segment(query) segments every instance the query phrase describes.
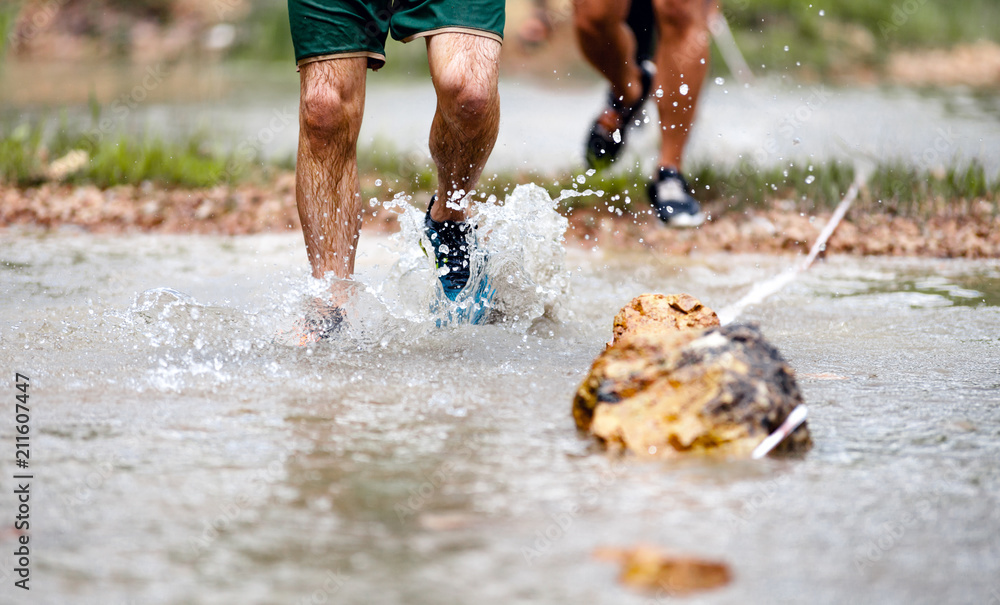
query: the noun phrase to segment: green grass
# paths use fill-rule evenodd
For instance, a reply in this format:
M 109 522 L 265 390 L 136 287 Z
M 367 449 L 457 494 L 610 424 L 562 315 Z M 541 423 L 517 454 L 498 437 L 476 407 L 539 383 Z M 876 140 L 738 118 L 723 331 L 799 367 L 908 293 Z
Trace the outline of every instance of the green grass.
M 753 209 L 768 208 L 777 201 L 783 209 L 809 213 L 833 209 L 841 200 L 855 178 L 854 166 L 837 162 L 814 165 L 790 164 L 784 167 L 759 167 L 747 162 L 733 168 L 720 169 L 711 165 L 695 165 L 689 172 L 689 179 L 698 199 L 714 212 L 743 212 Z M 876 166 L 854 208 L 864 211 L 919 217 L 950 211 L 962 213 L 968 210 L 969 203 L 977 199 L 1000 200 L 1000 175 L 989 176 L 981 164 L 974 163 L 951 167 L 939 173 L 897 163 L 887 163 Z M 634 211 L 646 208 L 645 186 L 637 187 L 634 172 L 610 176 L 595 175 L 579 187 L 606 190 L 605 201 L 616 195 L 623 201 L 628 194 L 630 202 L 624 208 Z M 574 198 L 580 203 L 588 203 L 580 198 Z
M 13 33 L 15 19 L 21 8 L 21 3 L 15 1 L 0 3 L 0 69 L 6 57 L 11 34 Z
M 899 0 L 880 2 L 865 0 L 839 0 L 832 2 L 809 0 L 736 0 L 721 4 L 739 44 L 752 68 L 760 71 L 762 63 L 770 71 L 798 68 L 797 62 L 823 76 L 848 66 L 878 66 L 884 63 L 891 51 L 905 49 L 950 47 L 956 44 L 973 42 L 982 39 L 1000 41 L 1000 4 L 992 0 L 967 0 L 961 3 L 942 0 Z
M 792 163 L 787 166 L 762 168 L 748 162 L 733 168 L 720 168 L 706 164 L 693 166 L 689 171 L 689 179 L 698 199 L 713 212 L 741 212 L 771 207 L 777 200 L 783 209 L 809 213 L 833 209 L 841 200 L 855 178 L 854 167 L 838 162 L 814 165 Z M 951 167 L 939 173 L 897 163 L 885 163 L 875 168 L 855 207 L 864 211 L 896 214 L 903 216 L 923 216 L 950 211 L 961 213 L 968 210 L 969 203 L 977 199 L 1000 200 L 1000 175 L 988 175 L 981 164 L 974 163 Z M 567 209 L 610 206 L 632 212 L 648 210 L 646 192 L 648 176 L 637 170 L 616 170 L 592 174 L 563 172 L 551 174 L 526 171 L 483 175 L 479 189 L 501 197 L 518 184 L 532 182 L 544 187 L 554 199 L 564 190 L 603 191 L 603 197 L 594 195 L 564 198 L 563 205 Z M 362 176 L 364 199 L 385 199 L 395 192 L 404 191 L 418 195 L 429 192 L 435 181 L 433 167 L 405 155 L 396 153 L 383 143 L 359 153 L 359 169 Z M 376 174 L 382 185 L 373 184 Z
M 86 132 L 67 129 L 61 120 L 56 135 L 46 140 L 42 121 L 20 123 L 11 127 L 0 127 L 0 182 L 23 187 L 38 185 L 48 180 L 47 169 L 51 162 L 76 149 L 88 152 L 89 160 L 81 170 L 63 179 L 72 184 L 89 183 L 103 188 L 129 184 L 136 185 L 149 181 L 163 185 L 189 187 L 208 187 L 222 183 L 239 181 L 252 172 L 249 165 L 234 165 L 230 157 L 214 154 L 208 150 L 203 137 L 194 136 L 182 142 L 170 142 L 158 137 L 134 136 L 121 133 L 98 137 Z
M 264 2 L 256 1 L 252 11 L 238 23 L 237 37 L 230 51 L 230 58 L 245 60 L 279 61 L 294 64 L 294 54 L 291 37 L 287 8 L 284 3 Z
M 64 178 L 70 184 L 92 184 L 102 188 L 151 182 L 158 186 L 196 188 L 245 183 L 266 183 L 275 173 L 295 168 L 292 159 L 268 161 L 213 152 L 205 137 L 195 134 L 180 141 L 118 133 L 100 137 L 67 127 L 65 118 L 59 120 L 53 136 L 47 137 L 41 120 L 0 126 L 0 183 L 29 188 L 46 182 L 49 163 L 75 149 L 86 150 L 90 159 L 81 170 Z M 777 201 L 783 209 L 810 212 L 832 209 L 842 198 L 855 176 L 852 166 L 833 162 L 813 166 L 793 163 L 786 166 L 761 168 L 748 162 L 734 167 L 721 168 L 706 164 L 689 167 L 688 176 L 699 200 L 715 214 L 771 207 Z M 877 165 L 857 206 L 866 210 L 910 216 L 924 216 L 944 212 L 965 212 L 970 202 L 980 199 L 1000 201 L 1000 175 L 988 175 L 982 165 L 975 162 L 938 171 L 929 171 L 895 162 Z M 603 191 L 603 196 L 567 197 L 562 204 L 567 208 L 616 206 L 624 211 L 646 210 L 647 175 L 637 169 L 622 169 L 592 174 L 564 171 L 553 173 L 515 171 L 483 175 L 479 190 L 502 197 L 518 184 L 532 182 L 544 187 L 554 199 L 564 190 Z M 433 165 L 424 158 L 397 151 L 389 142 L 381 141 L 358 151 L 363 198 L 387 199 L 399 191 L 419 196 L 429 195 L 437 180 Z M 102 109 L 94 104 L 92 120 L 99 123 Z
M 36 125 L 22 123 L 4 130 L 0 139 L 0 182 L 24 186 L 42 180 L 36 175 L 41 173 L 41 168 L 38 151 L 42 146 L 42 129 Z
M 967 0 L 960 2 L 945 0 L 897 0 L 873 3 L 869 0 L 841 0 L 831 1 L 801 0 L 736 0 L 722 4 L 734 27 L 747 31 L 758 31 L 781 27 L 795 28 L 805 37 L 821 36 L 824 24 L 831 22 L 853 24 L 867 29 L 881 45 L 890 47 L 907 46 L 939 47 L 983 38 L 996 40 L 1000 30 L 1000 5 L 993 0 Z

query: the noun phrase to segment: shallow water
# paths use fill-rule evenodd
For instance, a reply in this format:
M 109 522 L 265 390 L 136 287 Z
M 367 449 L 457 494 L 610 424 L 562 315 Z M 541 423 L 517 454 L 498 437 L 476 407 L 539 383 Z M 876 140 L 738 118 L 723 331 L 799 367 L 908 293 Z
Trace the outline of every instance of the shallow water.
M 1000 597 L 1000 262 L 827 258 L 740 319 L 758 322 L 798 373 L 816 446 L 803 460 L 647 462 L 609 458 L 576 432 L 570 413 L 571 396 L 609 335 L 612 315 L 632 297 L 643 292 L 690 292 L 717 310 L 737 300 L 755 283 L 779 273 L 795 258 L 717 255 L 678 258 L 568 250 L 565 260 L 570 291 L 557 310 L 525 324 L 435 328 L 433 318 L 405 319 L 378 310 L 372 298 L 358 311 L 383 328 L 379 337 L 302 349 L 275 344 L 274 333 L 295 314 L 289 300 L 309 292 L 305 257 L 300 234 L 237 237 L 111 236 L 24 231 L 0 237 L 0 371 L 30 375 L 33 416 L 32 603 L 666 603 L 672 595 L 635 594 L 617 584 L 614 566 L 591 557 L 594 548 L 645 542 L 729 563 L 735 580 L 726 588 L 694 596 L 689 602 L 989 603 Z M 360 250 L 359 279 L 373 288 L 384 283 L 400 255 L 391 240 L 365 233 Z M 0 465 L 2 600 L 19 597 L 11 586 L 12 457 L 4 454 Z M 13 451 L 12 432 L 3 430 L 0 450 Z

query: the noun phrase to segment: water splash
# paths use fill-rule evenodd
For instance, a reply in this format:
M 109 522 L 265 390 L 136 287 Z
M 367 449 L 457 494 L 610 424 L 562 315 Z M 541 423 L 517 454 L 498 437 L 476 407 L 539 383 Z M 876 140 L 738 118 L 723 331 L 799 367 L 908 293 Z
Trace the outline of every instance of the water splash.
M 569 294 L 570 275 L 565 265 L 564 237 L 569 221 L 557 211 L 559 197 L 554 201 L 543 188 L 533 184 L 519 185 L 506 199 L 504 205 L 483 205 L 475 218 L 479 231 L 484 234 L 485 252 L 488 256 L 486 271 L 496 292 L 493 305 L 505 322 L 519 331 L 524 331 L 535 321 L 543 317 L 562 320 L 562 308 L 559 302 Z
M 135 388 L 173 392 L 193 388 L 217 389 L 257 375 L 264 368 L 271 377 L 296 371 L 295 365 L 311 357 L 323 360 L 353 352 L 364 354 L 389 348 L 402 350 L 421 342 L 433 349 L 450 339 L 440 340 L 441 326 L 480 303 L 465 295 L 451 301 L 444 297 L 433 261 L 424 251 L 431 249 L 424 233 L 423 210 L 412 206 L 409 196 L 398 196 L 383 205 L 396 213 L 400 230 L 379 246 L 371 246 L 364 259 L 354 280 L 316 279 L 297 271 L 271 278 L 264 294 L 242 304 L 229 302 L 207 304 L 168 286 L 136 293 L 127 309 L 106 313 L 116 341 L 143 373 L 135 381 Z M 570 274 L 565 265 L 564 235 L 569 221 L 557 212 L 558 204 L 540 186 L 518 186 L 502 203 L 493 197 L 472 206 L 469 219 L 476 227 L 477 246 L 471 260 L 470 292 L 487 280 L 495 294 L 485 304 L 493 322 L 514 334 L 525 334 L 538 320 L 564 321 L 561 303 L 569 293 Z M 302 345 L 296 329 L 318 304 L 329 305 L 331 290 L 345 294 L 336 304 L 344 308 L 345 319 L 336 337 L 307 347 L 282 345 Z M 450 323 L 446 329 L 471 332 L 485 328 Z
M 425 326 L 454 323 L 454 317 L 467 317 L 478 312 L 477 305 L 484 305 L 492 323 L 501 323 L 521 333 L 542 317 L 561 318 L 560 302 L 569 292 L 570 275 L 565 266 L 564 236 L 568 225 L 568 220 L 557 212 L 558 200 L 553 200 L 543 188 L 533 184 L 519 186 L 500 204 L 494 196 L 472 206 L 469 220 L 476 228 L 476 244 L 470 259 L 470 279 L 462 293 L 452 302 L 444 297 L 433 261 L 425 251 L 431 248 L 424 232 L 424 215 L 403 197 L 397 197 L 385 206 L 398 212 L 400 231 L 391 238 L 398 259 L 386 276 L 358 276 L 366 286 L 366 293 L 375 298 L 391 318 Z M 489 301 L 479 301 L 470 294 L 485 286 L 495 292 Z
M 177 391 L 186 386 L 188 377 L 206 378 L 210 384 L 226 383 L 233 379 L 234 369 L 239 367 L 254 350 L 269 346 L 268 339 L 263 337 L 256 317 L 233 308 L 204 305 L 185 293 L 165 287 L 145 291 L 137 295 L 124 313 L 118 314 L 120 335 L 131 338 L 134 350 L 141 355 L 145 354 L 151 366 L 147 373 L 147 383 L 158 390 Z

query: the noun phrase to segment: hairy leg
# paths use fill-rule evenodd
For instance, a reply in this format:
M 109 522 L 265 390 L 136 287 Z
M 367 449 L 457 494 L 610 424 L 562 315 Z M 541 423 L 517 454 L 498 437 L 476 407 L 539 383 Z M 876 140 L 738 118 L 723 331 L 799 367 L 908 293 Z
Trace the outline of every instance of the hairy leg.
M 698 98 L 708 70 L 709 42 L 708 18 L 715 5 L 714 0 L 653 0 L 659 29 L 659 40 L 656 55 L 657 71 L 656 87 L 662 88 L 664 95 L 657 99 L 662 134 L 661 145 L 660 166 L 680 169 L 684 150 L 695 114 Z
M 442 33 L 427 38 L 428 60 L 433 84 L 437 95 L 437 106 L 430 132 L 429 147 L 438 172 L 437 196 L 442 203 L 434 204 L 430 217 L 437 221 L 464 219 L 464 212 L 447 207 L 445 201 L 453 198 L 457 192 L 469 193 L 475 186 L 495 143 L 499 125 L 499 107 L 498 82 L 500 43 L 492 39 L 477 35 L 458 33 Z
M 340 279 L 353 275 L 357 243 L 361 222 L 361 203 L 356 156 L 356 146 L 363 115 L 367 58 L 362 57 L 326 60 L 302 65 L 300 71 L 300 129 L 296 171 L 296 200 L 313 277 L 321 278 L 330 271 Z
M 626 107 L 636 103 L 641 95 L 641 74 L 635 58 L 637 45 L 634 32 L 626 23 L 630 7 L 630 1 L 612 0 L 577 0 L 574 4 L 574 28 L 581 51 L 587 61 L 609 81 L 613 96 L 622 100 Z M 600 118 L 601 124 L 610 132 L 619 127 L 617 114 L 606 110 Z

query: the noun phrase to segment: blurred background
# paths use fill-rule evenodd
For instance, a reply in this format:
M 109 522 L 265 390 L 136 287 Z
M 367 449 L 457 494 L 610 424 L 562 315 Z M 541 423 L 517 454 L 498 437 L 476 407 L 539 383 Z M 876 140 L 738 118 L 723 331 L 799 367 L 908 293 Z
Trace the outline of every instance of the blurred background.
M 615 567 L 592 557 L 595 548 L 649 542 L 731 565 L 733 585 L 687 603 L 1000 603 L 1000 210 L 1000 1 L 988 0 L 722 0 L 721 9 L 755 78 L 750 84 L 735 79 L 715 46 L 684 168 L 711 220 L 695 230 L 663 229 L 644 197 L 658 145 L 655 123 L 637 130 L 614 169 L 592 174 L 581 160 L 585 133 L 606 101 L 606 86 L 581 58 L 571 31 L 570 0 L 551 0 L 551 40 L 527 44 L 519 35 L 535 4 L 510 0 L 501 71 L 502 126 L 480 188 L 501 198 L 516 184 L 537 183 L 559 198 L 568 228 L 534 188 L 522 188 L 505 209 L 542 209 L 488 236 L 526 254 L 502 266 L 509 287 L 524 294 L 511 324 L 437 329 L 420 294 L 436 281 L 415 240 L 370 232 L 399 226 L 382 202 L 408 193 L 419 218 L 435 181 L 426 142 L 435 103 L 423 44 L 389 44 L 386 68 L 369 75 L 359 155 L 367 232 L 359 243 L 358 315 L 345 340 L 304 348 L 277 345 L 325 285 L 311 281 L 293 195 L 299 88 L 284 1 L 272 0 L 0 0 L 0 368 L 30 375 L 38 480 L 31 501 L 32 599 L 14 595 L 14 490 L 0 488 L 0 603 L 407 603 L 667 603 L 675 593 L 633 594 L 617 586 Z M 718 310 L 788 281 L 861 168 L 871 176 L 824 250 L 831 254 L 740 319 L 759 323 L 797 374 L 817 447 L 803 460 L 618 463 L 575 431 L 569 405 L 622 304 L 643 292 L 689 292 Z M 11 477 L 14 431 L 0 430 L 0 475 Z M 559 314 L 547 313 L 549 296 L 563 297 Z M 570 292 L 530 281 L 541 274 Z
M 1000 170 L 1000 3 L 992 1 L 899 0 L 895 2 L 788 0 L 733 0 L 720 6 L 756 79 L 752 86 L 736 82 L 714 44 L 712 67 L 689 148 L 686 170 L 715 214 L 784 201 L 808 211 L 838 201 L 860 159 L 875 166 L 864 200 L 901 213 L 926 213 L 946 202 L 966 208 L 984 199 L 995 207 Z M 284 1 L 278 0 L 27 0 L 4 0 L 0 10 L 0 184 L 21 189 L 59 183 L 104 188 L 121 185 L 155 187 L 272 186 L 294 168 L 298 87 Z M 585 178 L 587 186 L 621 196 L 628 210 L 638 201 L 655 155 L 655 128 L 643 128 L 616 170 L 600 175 L 582 175 L 583 136 L 604 101 L 604 85 L 580 57 L 571 31 L 571 0 L 553 0 L 548 9 L 553 34 L 547 44 L 528 43 L 519 31 L 536 6 L 528 0 L 510 0 L 502 62 L 502 121 L 500 139 L 486 172 L 497 193 L 516 183 L 534 181 L 555 192 Z M 365 198 L 426 191 L 433 181 L 426 139 L 434 105 L 423 44 L 389 43 L 387 67 L 370 76 L 360 155 Z M 595 203 L 582 196 L 569 204 Z

